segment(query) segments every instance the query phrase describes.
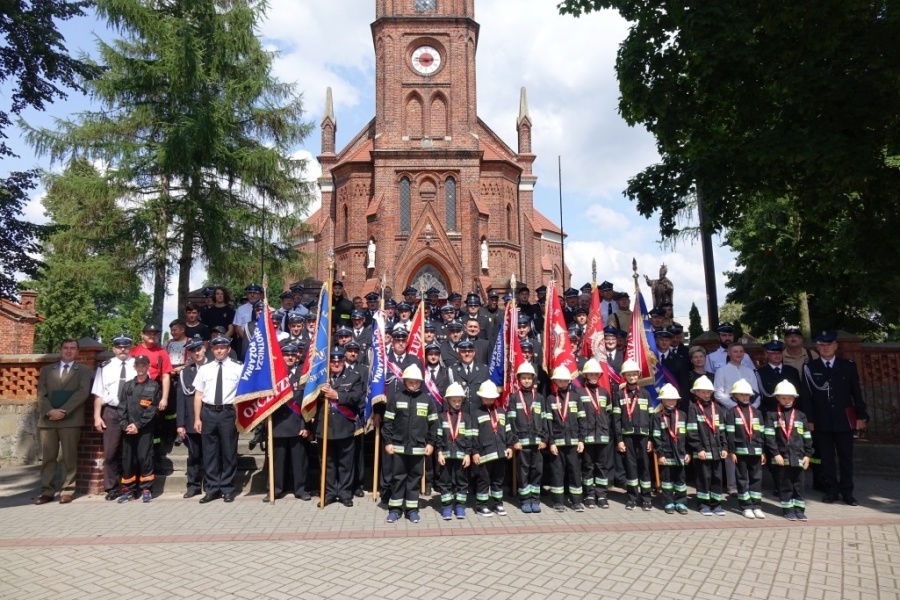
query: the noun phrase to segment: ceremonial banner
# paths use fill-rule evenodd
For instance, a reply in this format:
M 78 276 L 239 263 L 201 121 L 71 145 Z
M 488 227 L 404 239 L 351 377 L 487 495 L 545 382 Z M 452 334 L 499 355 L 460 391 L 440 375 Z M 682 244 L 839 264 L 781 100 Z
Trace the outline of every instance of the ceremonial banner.
M 504 317 L 499 326 L 498 332 L 488 365 L 489 378 L 499 389 L 503 390 L 506 382 L 505 374 L 506 370 L 506 349 L 508 340 L 505 339 L 505 332 L 510 331 L 506 326 L 506 322 L 512 307 L 512 303 L 508 303 L 505 312 Z M 505 392 L 501 392 L 501 399 L 505 399 Z
M 364 413 L 364 418 L 367 430 L 371 428 L 371 418 L 374 405 L 386 402 L 385 385 L 386 376 L 385 369 L 386 362 L 385 339 L 384 331 L 385 327 L 384 315 L 383 311 L 377 311 L 373 317 L 373 330 L 372 345 L 369 349 L 369 365 L 368 388 Z
M 301 406 L 301 416 L 307 420 L 311 420 L 315 415 L 319 394 L 323 386 L 328 383 L 329 352 L 328 343 L 329 345 L 331 322 L 330 281 L 325 281 L 323 285 L 318 304 L 317 322 L 314 337 L 308 351 L 306 370 L 307 374 Z
M 600 308 L 600 291 L 595 285 L 592 290 L 592 298 L 584 333 L 580 354 L 583 357 L 588 359 L 595 357 L 599 359 L 601 355 L 605 354 L 604 349 L 604 323 Z
M 669 370 L 659 363 L 659 354 L 655 342 L 655 338 L 644 299 L 640 291 L 636 289 L 636 296 L 632 318 L 632 324 L 627 345 L 626 358 L 636 361 L 641 368 L 641 378 L 640 385 L 646 388 L 650 396 L 652 406 L 656 407 L 659 403 L 658 392 L 665 383 L 672 383 L 677 386 L 677 382 Z
M 270 309 L 268 305 L 259 315 L 253 337 L 250 339 L 236 393 L 235 402 L 237 413 L 236 426 L 241 433 L 251 430 L 293 396 L 293 392 L 280 346 L 277 341 Z
M 578 375 L 578 369 L 561 306 L 555 280 L 549 282 L 546 299 L 547 309 L 544 331 L 544 354 L 543 361 L 544 369 L 551 378 L 554 369 L 560 366 L 565 366 L 574 377 Z
M 407 346 L 407 353 L 416 357 L 424 368 L 425 361 L 424 352 L 424 316 L 425 310 L 417 310 L 410 325 L 408 345 Z

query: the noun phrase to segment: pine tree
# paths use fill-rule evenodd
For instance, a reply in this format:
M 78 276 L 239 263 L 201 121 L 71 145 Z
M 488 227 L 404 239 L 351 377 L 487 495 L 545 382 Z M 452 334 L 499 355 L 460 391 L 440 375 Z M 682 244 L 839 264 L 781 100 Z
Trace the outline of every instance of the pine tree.
M 689 313 L 689 328 L 688 330 L 690 338 L 692 341 L 703 334 L 703 328 L 700 313 L 695 303 L 692 303 Z

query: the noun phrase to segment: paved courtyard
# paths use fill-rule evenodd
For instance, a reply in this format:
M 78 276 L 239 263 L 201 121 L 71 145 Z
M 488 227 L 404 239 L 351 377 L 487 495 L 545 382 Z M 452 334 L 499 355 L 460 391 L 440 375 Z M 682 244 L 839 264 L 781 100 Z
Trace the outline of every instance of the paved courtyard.
M 858 482 L 859 507 L 820 504 L 818 494 L 810 494 L 808 524 L 785 522 L 769 493 L 765 499 L 766 521 L 748 521 L 732 510 L 726 517 L 665 515 L 659 508 L 649 513 L 624 511 L 622 493 L 611 493 L 612 509 L 556 514 L 546 508 L 541 515 L 526 515 L 511 509 L 508 517 L 485 519 L 471 515 L 464 521 L 442 522 L 432 503 L 422 510 L 422 523 L 384 524 L 385 511 L 368 496 L 350 509 L 337 504 L 320 511 L 314 503 L 284 498 L 271 507 L 257 495 L 240 496 L 232 505 L 219 501 L 204 506 L 168 492 L 147 505 L 135 502 L 120 506 L 95 497 L 79 497 L 70 505 L 31 506 L 38 474 L 34 467 L 0 468 L 0 598 L 298 598 L 648 598 L 791 598 L 795 599 L 858 598 L 900 598 L 900 479 L 866 476 Z

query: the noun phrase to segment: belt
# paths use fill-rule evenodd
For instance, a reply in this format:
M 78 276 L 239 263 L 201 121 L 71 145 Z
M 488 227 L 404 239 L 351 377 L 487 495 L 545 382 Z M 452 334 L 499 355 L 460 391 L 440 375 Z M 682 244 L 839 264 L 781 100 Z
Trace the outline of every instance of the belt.
M 231 404 L 215 405 L 207 403 L 204 403 L 203 406 L 204 409 L 208 409 L 217 412 L 221 412 L 227 409 L 233 409 L 233 405 Z

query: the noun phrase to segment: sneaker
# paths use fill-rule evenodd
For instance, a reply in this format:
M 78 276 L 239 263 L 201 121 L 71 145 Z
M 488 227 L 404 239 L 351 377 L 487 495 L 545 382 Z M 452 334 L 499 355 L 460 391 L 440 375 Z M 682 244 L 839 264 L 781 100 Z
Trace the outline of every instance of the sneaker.
M 489 518 L 494 516 L 494 514 L 489 508 L 482 506 L 484 507 L 476 508 L 476 514 L 482 517 Z
M 118 498 L 116 502 L 120 504 L 128 502 L 132 499 L 132 495 L 131 491 L 124 491 Z
M 585 508 L 584 504 L 583 504 L 579 502 L 574 502 L 572 507 L 575 512 L 584 512 Z
M 385 520 L 388 523 L 395 523 L 400 517 L 400 511 L 390 510 Z
M 493 508 L 493 512 L 499 516 L 507 516 L 507 512 L 506 512 L 504 507 L 502 504 L 498 504 Z
M 808 519 L 803 510 L 797 510 L 796 512 L 795 510 L 796 520 L 799 521 L 805 522 L 809 520 Z
M 453 510 L 450 506 L 446 506 L 442 508 L 442 519 L 446 521 L 452 520 L 453 516 Z
M 541 513 L 541 506 L 539 501 L 532 501 L 531 506 L 531 512 L 537 514 L 537 513 Z
M 755 519 L 755 515 L 753 510 L 749 509 L 746 509 L 742 511 L 742 515 L 744 518 L 751 519 Z
M 586 498 L 584 502 L 584 506 L 587 508 L 591 509 L 596 508 L 597 504 L 596 500 L 593 498 Z
M 765 519 L 766 517 L 765 513 L 759 508 L 754 508 L 753 511 L 754 517 L 757 519 Z
M 636 507 L 636 503 L 632 500 L 628 500 L 625 505 L 625 509 L 628 510 L 632 510 Z
M 561 503 L 556 503 L 552 506 L 556 512 L 562 513 L 566 512 L 566 510 L 565 506 Z
M 675 509 L 677 513 L 681 515 L 685 515 L 689 512 L 687 507 L 683 504 L 679 504 L 681 503 L 675 505 Z
M 142 500 L 144 503 L 148 503 L 152 501 L 152 495 L 150 490 L 143 490 L 142 495 Z
M 668 504 L 664 506 L 664 510 L 666 514 L 674 514 L 675 512 L 675 505 L 673 504 Z
M 608 509 L 610 506 L 608 500 L 604 497 L 605 498 L 600 498 L 597 502 L 599 507 L 603 509 Z
M 523 513 L 532 513 L 532 505 L 530 501 L 526 501 L 521 504 L 521 509 Z
M 726 515 L 726 511 L 725 511 L 720 504 L 713 509 L 713 513 L 717 516 L 724 516 Z
M 709 506 L 703 505 L 700 509 L 699 511 L 702 516 L 711 516 L 713 515 L 713 511 L 711 510 Z
M 456 505 L 454 512 L 456 519 L 466 519 L 466 511 L 465 506 L 461 505 Z
M 784 518 L 785 518 L 790 521 L 795 521 L 797 520 L 797 516 L 794 510 L 792 509 L 785 509 L 784 512 Z
M 648 501 L 644 501 L 642 504 L 642 509 L 645 511 L 652 511 L 653 509 L 652 503 Z
M 412 510 L 407 514 L 407 518 L 411 523 L 415 524 L 420 522 L 420 518 L 419 513 L 417 510 Z

